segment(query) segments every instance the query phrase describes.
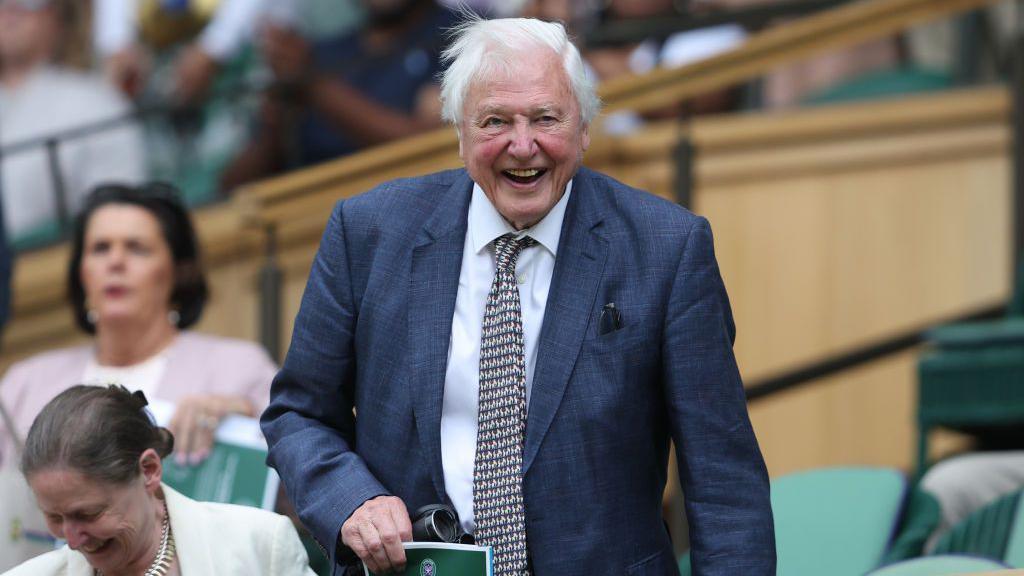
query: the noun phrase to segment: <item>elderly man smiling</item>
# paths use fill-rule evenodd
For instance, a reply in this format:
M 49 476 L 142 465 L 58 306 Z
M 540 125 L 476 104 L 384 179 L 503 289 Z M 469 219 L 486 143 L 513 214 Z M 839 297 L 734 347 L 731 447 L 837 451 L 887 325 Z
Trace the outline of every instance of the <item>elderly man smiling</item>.
M 560 25 L 527 19 L 468 21 L 456 30 L 442 86 L 443 114 L 457 129 L 465 169 L 386 183 L 369 192 L 337 204 L 323 236 L 295 325 L 291 347 L 263 418 L 271 456 L 304 522 L 336 561 L 351 551 L 376 572 L 405 566 L 401 542 L 411 539 L 409 512 L 433 503 L 452 505 L 464 530 L 493 549 L 496 575 L 678 574 L 661 510 L 670 440 L 675 442 L 690 523 L 694 571 L 698 574 L 774 574 L 775 554 L 767 475 L 747 414 L 743 389 L 732 352 L 734 329 L 707 222 L 683 209 L 580 166 L 599 103 L 579 55 Z

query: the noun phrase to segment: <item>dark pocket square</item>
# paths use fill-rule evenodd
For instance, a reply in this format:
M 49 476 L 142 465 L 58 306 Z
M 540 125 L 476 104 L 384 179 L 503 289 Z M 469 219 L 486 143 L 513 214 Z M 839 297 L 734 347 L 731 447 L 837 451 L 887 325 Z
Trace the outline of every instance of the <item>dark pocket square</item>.
M 622 321 L 621 314 L 613 302 L 603 305 L 599 321 L 599 335 L 604 335 L 612 332 L 622 327 Z

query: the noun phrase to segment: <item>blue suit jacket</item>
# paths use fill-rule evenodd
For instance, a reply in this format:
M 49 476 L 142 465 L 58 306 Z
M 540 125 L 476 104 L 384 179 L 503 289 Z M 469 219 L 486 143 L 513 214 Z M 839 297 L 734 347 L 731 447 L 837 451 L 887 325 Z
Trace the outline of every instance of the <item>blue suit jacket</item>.
M 524 486 L 528 540 L 535 575 L 546 576 L 613 574 L 677 575 L 676 563 L 661 513 L 670 438 L 678 448 L 679 472 L 686 498 L 695 574 L 774 575 L 775 551 L 767 474 L 746 411 L 745 396 L 732 351 L 734 328 L 707 221 L 680 207 L 583 168 L 575 178 L 564 222 L 538 349 L 525 441 Z M 261 420 L 270 446 L 269 462 L 279 471 L 304 523 L 332 554 L 341 525 L 365 500 L 384 493 L 401 497 L 410 511 L 430 503 L 447 502 L 442 470 L 440 428 L 445 371 L 472 186 L 466 171 L 458 170 L 383 184 L 370 192 L 336 204 L 313 265 L 284 366 L 273 383 L 271 404 Z M 611 301 L 621 312 L 622 328 L 602 335 L 597 324 L 603 305 Z

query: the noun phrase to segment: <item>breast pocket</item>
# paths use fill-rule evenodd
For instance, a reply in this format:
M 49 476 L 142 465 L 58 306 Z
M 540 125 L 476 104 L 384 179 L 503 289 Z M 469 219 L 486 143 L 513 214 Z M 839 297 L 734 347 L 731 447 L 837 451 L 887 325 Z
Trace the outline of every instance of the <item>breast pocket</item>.
M 581 351 L 583 355 L 595 356 L 602 359 L 611 361 L 626 360 L 637 361 L 657 350 L 657 339 L 656 328 L 645 322 L 636 322 L 604 334 L 596 334 L 585 340 Z
M 584 341 L 575 369 L 572 383 L 573 389 L 583 401 L 581 412 L 596 420 L 606 418 L 610 409 L 619 410 L 636 407 L 638 396 L 648 396 L 658 382 L 658 337 L 647 324 L 639 323 L 604 334 L 595 336 Z

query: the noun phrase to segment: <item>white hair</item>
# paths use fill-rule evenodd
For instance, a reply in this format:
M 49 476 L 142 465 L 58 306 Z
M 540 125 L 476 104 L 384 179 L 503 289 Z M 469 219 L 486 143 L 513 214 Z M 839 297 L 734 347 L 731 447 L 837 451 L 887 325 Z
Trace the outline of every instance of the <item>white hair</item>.
M 532 48 L 549 48 L 560 57 L 574 96 L 578 103 L 582 122 L 587 125 L 599 112 L 601 105 L 593 82 L 587 73 L 578 49 L 570 40 L 561 24 L 526 18 L 511 18 L 487 20 L 467 13 L 466 19 L 451 30 L 452 41 L 442 54 L 442 62 L 448 65 L 442 76 L 441 89 L 442 118 L 458 127 L 461 121 L 465 99 L 473 82 L 500 70 L 507 73 L 523 51 Z

